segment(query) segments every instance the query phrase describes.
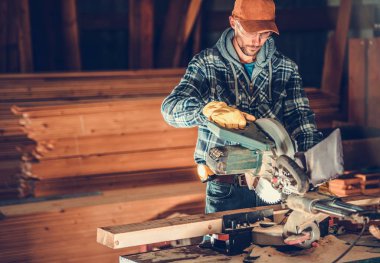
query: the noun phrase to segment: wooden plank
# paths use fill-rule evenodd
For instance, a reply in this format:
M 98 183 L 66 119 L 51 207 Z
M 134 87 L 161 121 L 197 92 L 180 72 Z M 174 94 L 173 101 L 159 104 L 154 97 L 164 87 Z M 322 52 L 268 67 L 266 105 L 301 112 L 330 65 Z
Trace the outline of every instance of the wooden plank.
M 125 134 L 121 134 L 117 136 L 93 136 L 66 138 L 59 138 L 55 140 L 42 141 L 38 141 L 38 145 L 30 148 L 31 152 L 30 152 L 36 159 L 43 160 L 57 158 L 94 155 L 99 154 L 106 154 L 124 152 L 145 151 L 155 149 L 161 149 L 187 146 L 189 147 L 195 145 L 197 136 L 197 129 L 174 129 L 174 128 L 163 133 L 158 133 L 154 131 L 146 133 Z
M 202 4 L 202 0 L 191 0 L 187 12 L 184 22 L 183 27 L 178 35 L 176 48 L 175 51 L 173 59 L 173 67 L 178 67 L 180 64 L 183 52 L 185 47 L 188 42 L 190 34 L 193 29 L 196 20 L 200 11 L 200 10 Z
M 42 179 L 47 179 L 67 177 L 112 173 L 128 172 L 161 169 L 165 169 L 183 167 L 190 167 L 194 165 L 193 155 L 194 151 L 194 147 L 159 150 L 154 150 L 142 152 L 122 153 L 105 155 L 76 157 L 60 159 L 45 160 L 38 163 L 23 163 L 23 172 L 25 176 Z
M 7 71 L 7 39 L 8 19 L 8 1 L 0 1 L 0 59 L 0 72 L 3 72 L 2 73 Z
M 369 39 L 368 46 L 368 102 L 367 115 L 368 113 L 367 126 L 371 127 L 380 128 L 380 122 L 379 118 L 380 114 L 380 88 L 379 90 L 380 76 L 379 72 L 380 70 L 380 38 Z
M 81 62 L 79 40 L 79 35 L 77 19 L 77 15 L 76 0 L 61 0 L 62 16 L 62 26 L 64 49 L 64 62 L 67 69 L 79 71 L 81 68 Z
M 366 84 L 366 53 L 367 45 L 365 39 L 350 39 L 349 44 L 349 79 L 348 102 L 348 121 L 363 126 L 365 126 L 367 122 L 366 119 L 367 119 Z
M 325 50 L 324 63 L 322 75 L 322 79 L 321 86 L 322 91 L 327 93 L 334 97 L 339 98 L 340 94 L 342 74 L 343 70 L 346 47 L 350 23 L 352 4 L 352 0 L 342 0 L 340 4 L 337 23 L 335 31 L 330 37 Z
M 99 191 L 107 191 L 121 189 L 132 189 L 142 187 L 141 183 L 143 180 L 145 186 L 158 186 L 164 184 L 174 183 L 193 182 L 199 182 L 195 166 L 193 167 L 185 167 L 173 169 L 166 169 L 128 173 L 119 173 L 95 175 L 76 177 L 70 177 L 48 180 L 36 180 L 23 177 L 19 178 L 19 189 L 22 196 L 31 196 L 38 197 L 51 196 L 66 195 Z
M 20 62 L 20 72 L 32 72 L 34 67 L 33 62 L 33 53 L 31 37 L 30 15 L 29 8 L 29 0 L 19 0 L 18 23 L 18 46 Z
M 276 205 L 272 206 L 260 207 L 226 211 L 203 215 L 196 215 L 184 217 L 140 223 L 106 227 L 99 227 L 97 230 L 97 242 L 108 247 L 115 249 L 158 242 L 188 238 L 221 232 L 222 226 L 222 216 L 235 213 L 256 211 L 266 209 L 272 209 L 275 211 L 284 210 L 281 205 Z M 377 205 L 380 201 L 380 197 L 362 197 L 359 199 L 347 199 L 346 202 L 357 205 Z
M 268 206 L 234 210 L 226 211 L 203 215 L 197 215 L 161 220 L 157 220 L 149 222 L 107 227 L 101 227 L 97 229 L 97 242 L 108 247 L 115 249 L 152 243 L 182 239 L 194 237 L 221 232 L 222 226 L 222 216 L 237 213 L 250 212 L 268 209 L 280 210 L 282 205 L 274 205 L 272 206 Z
M 100 195 L 78 198 L 68 198 L 46 201 L 21 204 L 4 207 L 0 207 L 0 211 L 4 216 L 0 222 L 0 237 L 1 257 L 3 262 L 37 262 L 41 263 L 54 262 L 66 262 L 69 254 L 70 262 L 81 262 L 85 261 L 110 263 L 117 262 L 119 254 L 136 253 L 138 248 L 114 251 L 96 243 L 96 226 L 107 224 L 124 224 L 162 218 L 175 212 L 192 214 L 201 212 L 204 208 L 204 184 L 198 183 L 169 184 L 159 187 L 144 187 L 119 191 L 104 192 Z M 61 253 L 63 248 L 66 253 Z

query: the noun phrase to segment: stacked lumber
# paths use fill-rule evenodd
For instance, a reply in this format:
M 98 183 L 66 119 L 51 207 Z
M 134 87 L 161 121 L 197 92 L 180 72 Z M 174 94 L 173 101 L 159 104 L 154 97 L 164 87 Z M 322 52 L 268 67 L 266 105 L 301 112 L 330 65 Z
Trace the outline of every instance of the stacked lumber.
M 122 254 L 127 254 L 139 252 L 139 247 L 117 250 L 113 250 L 96 243 L 96 228 L 104 225 L 125 224 L 142 222 L 166 217 L 174 213 L 191 214 L 198 214 L 203 212 L 204 206 L 204 197 L 205 185 L 198 182 L 190 183 L 162 184 L 158 186 L 143 187 L 132 189 L 107 191 L 100 194 L 71 198 L 67 198 L 29 203 L 16 204 L 5 206 L 0 206 L 2 217 L 0 221 L 0 245 L 1 249 L 0 262 L 37 262 L 41 263 L 48 262 L 118 262 L 118 257 Z
M 26 137 L 19 124 L 19 120 L 10 110 L 14 104 L 26 107 L 40 106 L 63 105 L 82 103 L 89 103 L 99 101 L 112 100 L 116 98 L 123 98 L 145 96 L 167 95 L 178 82 L 184 71 L 183 69 L 144 70 L 133 71 L 62 73 L 34 74 L 2 74 L 0 77 L 0 199 L 17 197 L 18 190 L 17 187 L 18 175 L 22 173 L 20 165 L 20 154 L 16 152 L 16 148 L 21 149 L 25 152 L 29 149 L 34 149 L 33 142 Z M 35 180 L 30 180 L 31 186 L 39 183 Z M 22 178 L 19 180 L 25 183 Z
M 333 180 L 328 183 L 328 188 L 330 193 L 334 194 L 340 197 L 360 195 L 375 195 L 380 193 L 380 173 L 376 172 L 368 173 L 354 173 L 356 172 L 344 175 L 337 179 Z
M 188 180 L 194 173 L 193 153 L 197 133 L 196 129 L 175 129 L 164 122 L 160 112 L 160 107 L 164 97 L 151 97 L 147 98 L 116 100 L 105 102 L 68 104 L 68 105 L 30 107 L 13 107 L 13 111 L 21 117 L 20 123 L 29 138 L 35 141 L 36 145 L 23 148 L 22 169 L 20 192 L 25 194 L 34 188 L 35 180 L 48 181 L 73 177 L 84 177 L 100 175 L 119 174 L 119 177 L 130 177 L 126 184 L 143 180 L 148 181 L 147 171 L 174 169 L 171 173 L 177 181 Z M 176 170 L 188 167 L 184 175 Z M 139 172 L 145 172 L 145 176 L 140 176 Z M 87 180 L 87 184 L 92 182 Z
M 24 162 L 24 171 L 29 171 L 28 160 L 51 159 L 51 164 L 65 172 L 66 165 L 61 161 L 57 163 L 54 159 L 70 157 L 66 160 L 68 164 L 84 161 L 75 154 L 76 149 L 73 145 L 78 144 L 81 150 L 81 156 L 89 156 L 93 163 L 97 158 L 107 163 L 105 155 L 111 158 L 112 153 L 109 149 L 103 148 L 101 153 L 95 151 L 93 146 L 98 142 L 106 139 L 109 143 L 110 148 L 116 147 L 118 152 L 125 152 L 124 146 L 134 140 L 132 135 L 115 137 L 96 133 L 90 136 L 82 136 L 75 138 L 54 138 L 54 150 L 49 139 L 40 140 L 38 145 L 34 146 L 32 141 L 26 137 L 19 124 L 19 120 L 10 110 L 13 104 L 26 108 L 32 107 L 73 106 L 109 101 L 139 97 L 165 97 L 179 81 L 185 69 L 162 69 L 156 70 L 119 71 L 111 72 L 87 72 L 23 74 L 1 74 L 0 79 L 0 137 L 8 142 L 5 148 L 0 139 L 0 167 L 7 169 L 6 173 L 1 173 L 4 180 L 0 179 L 0 197 L 4 191 L 6 196 L 10 191 L 14 197 L 17 192 L 15 184 L 17 174 L 23 174 L 18 165 L 21 156 L 15 154 L 11 159 L 3 160 L 7 148 L 13 151 L 17 148 L 22 149 Z M 330 127 L 332 121 L 341 118 L 339 107 L 335 100 L 324 94 L 318 89 L 307 87 L 306 91 L 316 115 L 317 122 L 319 127 Z M 53 193 L 54 189 L 63 188 L 58 185 L 64 181 L 58 181 L 51 178 L 43 180 L 50 187 L 44 187 L 38 179 L 28 176 L 27 181 L 23 176 L 19 180 L 22 185 L 21 189 L 24 196 L 34 192 L 26 189 L 36 189 L 36 193 L 41 189 L 42 196 L 47 191 Z M 95 184 L 101 185 L 102 180 L 98 175 L 99 171 L 94 171 L 92 182 L 100 182 Z M 89 181 L 83 171 L 75 175 L 75 179 L 82 178 L 78 181 Z M 115 179 L 119 174 L 122 179 L 125 173 L 120 168 L 112 172 Z M 166 131 L 167 135 L 166 140 L 171 136 L 175 136 L 174 132 Z M 161 140 L 155 140 L 151 137 L 149 141 L 159 144 Z M 176 140 L 181 140 L 181 135 L 177 134 Z M 63 180 L 62 174 L 55 175 Z M 65 184 L 73 185 L 65 179 Z M 134 143 L 135 151 L 139 147 Z M 77 183 L 78 188 L 84 188 Z M 112 171 L 105 171 L 108 175 Z M 99 114 L 103 117 L 108 114 Z M 15 168 L 8 169 L 10 165 Z M 38 170 L 38 165 L 33 167 Z M 12 183 L 7 183 L 9 178 Z M 103 156 L 98 158 L 99 153 Z M 123 140 L 118 143 L 119 138 Z
M 356 176 L 360 181 L 361 190 L 363 194 L 373 195 L 375 194 L 379 194 L 380 192 L 380 173 L 370 173 L 364 174 L 358 173 L 360 174 L 355 174 L 355 178 Z
M 352 196 L 359 195 L 361 194 L 360 179 L 355 177 L 352 175 L 348 175 L 342 177 L 338 179 L 331 180 L 328 184 L 328 188 L 330 192 L 331 193 L 339 197 Z

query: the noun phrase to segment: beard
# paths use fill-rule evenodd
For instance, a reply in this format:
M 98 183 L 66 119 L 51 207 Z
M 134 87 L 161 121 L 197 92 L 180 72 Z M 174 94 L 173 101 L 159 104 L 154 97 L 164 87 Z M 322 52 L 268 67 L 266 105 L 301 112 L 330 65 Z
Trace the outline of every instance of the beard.
M 256 55 L 260 49 L 261 48 L 260 46 L 256 46 L 248 45 L 243 46 L 238 43 L 239 48 L 240 48 L 244 55 L 245 54 L 247 56 L 256 56 Z

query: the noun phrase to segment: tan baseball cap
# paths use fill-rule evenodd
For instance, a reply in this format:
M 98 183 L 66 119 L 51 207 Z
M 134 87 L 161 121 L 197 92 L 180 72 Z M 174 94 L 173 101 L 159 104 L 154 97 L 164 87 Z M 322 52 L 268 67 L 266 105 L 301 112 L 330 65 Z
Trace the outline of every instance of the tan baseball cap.
M 278 28 L 275 23 L 275 5 L 273 0 L 236 0 L 232 14 L 234 18 L 239 20 L 240 24 L 243 26 L 244 30 L 251 33 L 255 32 L 268 30 L 279 34 Z

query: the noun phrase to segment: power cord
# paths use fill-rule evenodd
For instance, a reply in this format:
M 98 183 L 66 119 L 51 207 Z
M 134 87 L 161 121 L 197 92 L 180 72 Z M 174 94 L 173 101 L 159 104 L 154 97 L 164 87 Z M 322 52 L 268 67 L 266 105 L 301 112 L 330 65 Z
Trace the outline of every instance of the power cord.
M 363 227 L 360 233 L 353 243 L 349 246 L 349 248 L 336 259 L 331 263 L 336 263 L 346 255 L 355 245 L 361 237 L 363 235 L 364 231 L 366 228 L 367 224 L 367 220 L 365 220 L 363 224 Z

